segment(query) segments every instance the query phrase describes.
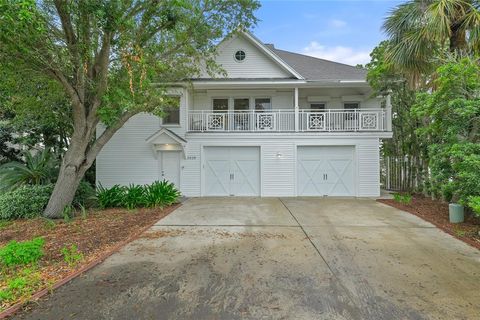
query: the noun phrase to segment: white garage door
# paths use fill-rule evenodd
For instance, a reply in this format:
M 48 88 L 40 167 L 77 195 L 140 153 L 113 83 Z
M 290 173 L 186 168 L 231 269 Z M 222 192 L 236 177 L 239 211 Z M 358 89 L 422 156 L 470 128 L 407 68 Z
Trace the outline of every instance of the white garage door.
M 204 165 L 205 179 L 205 195 L 210 196 L 258 196 L 260 193 L 260 153 L 258 147 L 205 147 L 204 151 L 205 161 Z
M 354 179 L 354 146 L 303 146 L 297 148 L 297 192 L 299 196 L 355 196 Z

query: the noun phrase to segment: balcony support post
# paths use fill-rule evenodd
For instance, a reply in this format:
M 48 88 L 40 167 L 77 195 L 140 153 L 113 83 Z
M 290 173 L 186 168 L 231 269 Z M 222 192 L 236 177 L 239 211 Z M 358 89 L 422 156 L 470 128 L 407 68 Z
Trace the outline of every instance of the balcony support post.
M 295 87 L 294 94 L 294 126 L 295 132 L 298 132 L 299 130 L 299 96 L 298 87 Z
M 389 91 L 386 97 L 386 111 L 385 116 L 386 128 L 385 126 L 386 131 L 392 131 L 392 114 L 391 95 L 391 91 Z

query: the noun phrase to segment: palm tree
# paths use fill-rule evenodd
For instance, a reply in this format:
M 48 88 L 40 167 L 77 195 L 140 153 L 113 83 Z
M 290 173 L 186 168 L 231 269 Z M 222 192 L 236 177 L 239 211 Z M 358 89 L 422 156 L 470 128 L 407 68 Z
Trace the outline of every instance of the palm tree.
M 406 74 L 418 79 L 421 74 L 429 74 L 435 69 L 435 61 L 446 52 L 461 54 L 480 53 L 480 0 L 411 0 L 394 8 L 382 27 L 390 38 L 390 44 L 387 50 L 386 58 L 391 65 Z
M 23 185 L 29 184 L 33 185 L 53 183 L 58 169 L 58 162 L 55 157 L 52 156 L 52 153 L 46 150 L 33 154 L 30 152 L 25 152 L 24 155 L 25 163 L 15 161 L 4 164 L 0 166 L 0 190 L 3 191 L 13 190 Z

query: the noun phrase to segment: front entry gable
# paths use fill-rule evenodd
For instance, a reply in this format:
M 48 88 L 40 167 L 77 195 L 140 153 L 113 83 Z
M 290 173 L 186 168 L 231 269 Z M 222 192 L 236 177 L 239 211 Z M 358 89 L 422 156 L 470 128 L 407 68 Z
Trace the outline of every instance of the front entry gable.
M 288 65 L 256 38 L 252 35 L 246 32 L 238 32 L 227 38 L 219 44 L 216 60 L 219 65 L 221 65 L 227 74 L 226 79 L 300 79 L 303 77 L 295 71 L 292 67 Z M 204 72 L 201 77 L 204 78 L 212 78 Z M 223 78 L 220 74 L 217 78 Z

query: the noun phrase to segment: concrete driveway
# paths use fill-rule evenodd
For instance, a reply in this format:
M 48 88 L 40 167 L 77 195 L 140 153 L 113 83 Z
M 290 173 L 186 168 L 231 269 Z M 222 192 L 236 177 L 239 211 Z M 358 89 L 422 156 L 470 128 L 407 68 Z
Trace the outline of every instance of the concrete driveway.
M 56 291 L 30 312 L 17 316 L 24 319 L 383 319 L 480 319 L 480 252 L 453 238 L 414 216 L 368 199 L 298 198 L 200 198 L 189 200 L 179 209 L 160 221 L 139 239 L 133 242 L 88 273 Z

